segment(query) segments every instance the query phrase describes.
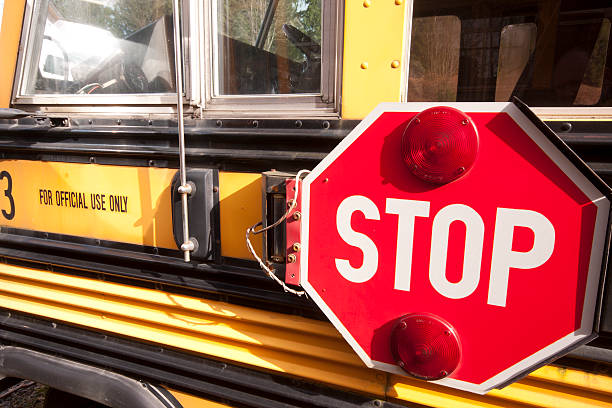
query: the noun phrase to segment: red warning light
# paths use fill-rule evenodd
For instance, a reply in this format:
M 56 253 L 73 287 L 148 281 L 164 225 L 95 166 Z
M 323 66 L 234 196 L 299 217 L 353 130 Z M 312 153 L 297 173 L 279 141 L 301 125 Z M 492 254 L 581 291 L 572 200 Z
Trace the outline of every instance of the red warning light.
M 414 175 L 427 182 L 438 184 L 446 184 L 465 175 L 472 167 L 476 159 L 478 151 L 478 133 L 471 119 L 464 113 L 457 109 L 442 106 L 427 109 L 415 115 L 406 128 L 402 138 L 402 152 L 404 161 Z
M 437 380 L 448 376 L 457 368 L 461 355 L 458 337 L 454 329 L 446 322 L 432 314 L 410 314 L 400 318 L 391 335 L 391 350 L 398 365 L 405 371 L 414 377 L 426 380 Z

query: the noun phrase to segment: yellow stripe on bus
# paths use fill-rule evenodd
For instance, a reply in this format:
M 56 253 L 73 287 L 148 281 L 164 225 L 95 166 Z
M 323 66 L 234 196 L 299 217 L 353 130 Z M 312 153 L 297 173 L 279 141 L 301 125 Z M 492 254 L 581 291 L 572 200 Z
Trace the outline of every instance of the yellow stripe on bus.
M 1 160 L 0 165 L 0 226 L 32 230 L 172 249 L 176 249 L 172 231 L 172 220 L 170 191 L 172 178 L 177 173 L 176 169 L 19 160 Z M 257 173 L 220 172 L 219 176 L 220 188 L 220 221 L 222 256 L 239 258 L 250 258 L 244 239 L 246 229 L 262 219 L 261 192 L 261 175 Z M 257 236 L 252 239 L 256 251 L 261 254 L 261 236 Z
M 384 399 L 418 403 L 426 406 L 468 408 L 535 407 L 561 408 L 612 406 L 612 378 L 573 369 L 562 369 L 550 366 L 544 367 L 517 383 L 500 390 L 494 390 L 483 396 L 460 391 L 421 381 L 367 369 L 329 323 L 193 297 L 28 268 L 0 264 L 0 303 L 3 307 L 141 340 L 180 349 L 255 369 L 275 372 L 306 379 Z

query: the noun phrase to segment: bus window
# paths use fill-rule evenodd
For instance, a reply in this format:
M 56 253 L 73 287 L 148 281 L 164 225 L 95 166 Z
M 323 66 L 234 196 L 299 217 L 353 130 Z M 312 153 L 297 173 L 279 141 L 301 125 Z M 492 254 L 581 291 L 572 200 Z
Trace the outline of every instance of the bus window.
M 609 2 L 598 0 L 571 1 L 567 0 L 535 0 L 518 2 L 510 0 L 468 0 L 442 3 L 423 0 L 414 0 L 408 100 L 455 101 L 506 101 L 515 95 L 531 106 L 612 106 L 612 57 L 610 35 L 612 8 Z M 432 77 L 442 75 L 449 61 L 457 61 L 458 72 L 455 88 L 455 73 L 451 70 L 443 81 Z M 451 24 L 451 18 L 456 18 L 457 23 Z
M 317 93 L 321 92 L 321 0 L 216 0 L 216 33 L 212 34 L 216 41 L 215 76 L 214 94 L 219 95 Z
M 174 63 L 172 25 L 172 0 L 148 0 L 145 8 L 140 0 L 102 0 L 98 1 L 78 0 L 44 0 L 36 3 L 26 64 L 22 95 L 55 94 L 89 95 L 116 94 L 167 93 L 174 91 Z

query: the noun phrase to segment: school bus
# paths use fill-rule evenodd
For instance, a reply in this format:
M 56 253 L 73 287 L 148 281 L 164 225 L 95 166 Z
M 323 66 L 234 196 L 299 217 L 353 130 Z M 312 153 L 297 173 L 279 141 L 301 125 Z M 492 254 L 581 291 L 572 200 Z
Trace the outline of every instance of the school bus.
M 514 95 L 526 103 L 608 183 L 612 182 L 612 5 L 602 0 L 174 0 L 3 0 L 0 39 L 0 354 L 0 372 L 4 377 L 34 380 L 52 387 L 46 406 L 177 407 L 418 407 L 612 407 L 612 278 L 603 279 L 595 325 L 600 337 L 512 384 L 478 395 L 367 368 L 309 298 L 288 293 L 260 269 L 245 243 L 245 231 L 262 220 L 271 225 L 285 210 L 284 181 L 303 169 L 311 169 L 380 102 L 508 101 Z M 287 255 L 283 232 L 252 236 L 253 250 L 282 282 Z

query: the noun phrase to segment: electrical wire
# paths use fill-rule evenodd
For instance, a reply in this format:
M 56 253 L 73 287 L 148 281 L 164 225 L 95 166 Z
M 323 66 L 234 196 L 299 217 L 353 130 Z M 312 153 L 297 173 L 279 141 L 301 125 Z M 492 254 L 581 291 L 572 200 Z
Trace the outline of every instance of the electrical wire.
M 307 294 L 302 290 L 296 290 L 289 287 L 281 280 L 273 272 L 262 260 L 256 253 L 250 240 L 250 235 L 252 234 L 256 235 L 276 227 L 286 220 L 287 216 L 294 210 L 297 204 L 297 199 L 299 192 L 299 182 L 302 175 L 305 174 L 310 173 L 310 170 L 301 170 L 296 174 L 295 181 L 295 191 L 293 199 L 290 201 L 290 205 L 285 213 L 271 225 L 259 229 L 255 229 L 262 226 L 263 222 L 261 221 L 250 227 L 246 231 L 246 241 L 247 247 L 252 256 L 258 261 L 259 265 L 269 277 L 281 286 L 285 292 L 291 293 L 300 297 Z

